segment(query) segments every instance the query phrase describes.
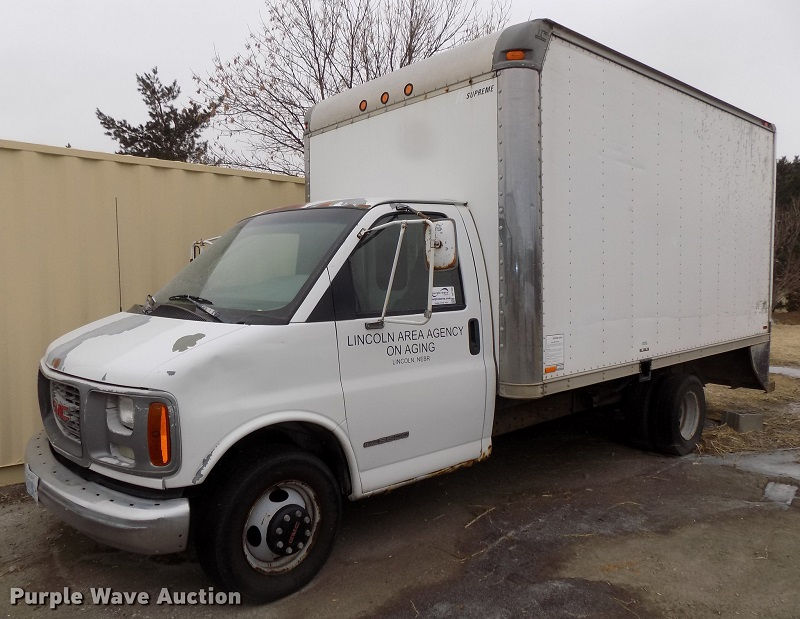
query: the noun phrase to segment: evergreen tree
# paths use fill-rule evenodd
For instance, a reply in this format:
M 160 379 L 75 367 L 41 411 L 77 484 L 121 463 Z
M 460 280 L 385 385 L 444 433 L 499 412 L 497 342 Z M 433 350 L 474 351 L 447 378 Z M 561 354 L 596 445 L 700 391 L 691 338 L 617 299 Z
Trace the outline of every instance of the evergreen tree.
M 187 108 L 177 109 L 174 104 L 181 91 L 176 81 L 166 86 L 162 84 L 159 78 L 157 68 L 153 67 L 152 72 L 136 76 L 139 91 L 148 109 L 149 121 L 142 125 L 134 126 L 125 120 L 118 120 L 96 109 L 96 114 L 107 135 L 119 142 L 120 148 L 117 153 L 170 160 L 201 163 L 207 163 L 208 142 L 200 140 L 201 131 L 207 127 L 214 112 L 213 106 L 204 108 L 192 101 Z

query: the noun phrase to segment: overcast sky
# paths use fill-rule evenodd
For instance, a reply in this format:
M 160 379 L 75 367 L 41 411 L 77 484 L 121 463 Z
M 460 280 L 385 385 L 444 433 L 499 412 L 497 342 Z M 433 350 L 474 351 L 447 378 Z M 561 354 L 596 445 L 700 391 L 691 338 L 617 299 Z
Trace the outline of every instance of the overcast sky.
M 258 24 L 263 0 L 127 0 L 27 0 L 23 2 L 0 1 L 0 138 L 27 142 L 113 152 L 116 144 L 104 135 L 94 113 L 96 107 L 113 116 L 137 123 L 145 121 L 146 111 L 136 90 L 135 75 L 157 66 L 164 82 L 177 79 L 186 95 L 193 93 L 192 73 L 208 73 L 215 50 L 227 58 L 242 49 L 250 26 Z M 510 23 L 545 16 L 778 125 L 777 154 L 792 156 L 800 154 L 800 2 L 796 0 L 514 0 Z

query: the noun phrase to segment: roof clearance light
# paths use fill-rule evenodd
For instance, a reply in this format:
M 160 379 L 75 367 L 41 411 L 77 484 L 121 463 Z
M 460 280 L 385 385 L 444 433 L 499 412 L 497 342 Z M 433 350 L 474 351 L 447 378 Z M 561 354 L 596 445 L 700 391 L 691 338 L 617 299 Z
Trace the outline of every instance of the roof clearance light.
M 510 50 L 506 52 L 506 60 L 511 61 L 517 61 L 525 59 L 525 50 Z
M 359 105 L 359 108 L 362 112 L 366 110 L 367 106 L 367 102 L 366 100 L 362 100 Z
M 388 102 L 389 98 L 389 94 L 388 92 L 384 92 L 381 96 L 380 99 L 381 103 L 385 105 Z
M 404 92 L 405 96 L 410 96 L 413 92 L 413 84 L 411 83 L 407 83 L 404 88 Z

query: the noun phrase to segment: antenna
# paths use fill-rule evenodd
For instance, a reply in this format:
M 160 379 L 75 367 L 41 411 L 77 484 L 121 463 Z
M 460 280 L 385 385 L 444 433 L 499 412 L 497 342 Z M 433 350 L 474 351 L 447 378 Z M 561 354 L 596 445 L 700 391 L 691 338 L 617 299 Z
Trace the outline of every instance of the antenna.
M 122 312 L 122 302 L 121 279 L 120 243 L 119 223 L 118 208 L 118 199 L 115 195 L 115 210 L 116 232 L 117 255 L 118 277 L 119 305 L 119 311 Z

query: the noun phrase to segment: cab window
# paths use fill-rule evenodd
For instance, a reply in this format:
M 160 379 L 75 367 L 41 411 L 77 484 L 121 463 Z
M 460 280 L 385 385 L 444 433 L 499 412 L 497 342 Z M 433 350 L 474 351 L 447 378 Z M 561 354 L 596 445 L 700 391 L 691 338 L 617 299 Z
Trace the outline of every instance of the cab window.
M 400 226 L 394 226 L 367 235 L 356 248 L 340 271 L 334 283 L 334 292 L 337 319 L 366 318 L 380 316 L 385 298 L 400 231 Z M 400 252 L 386 315 L 421 314 L 427 307 L 428 270 L 425 258 L 424 225 L 407 226 Z M 435 272 L 433 284 L 433 311 L 457 310 L 465 308 L 460 273 L 458 267 L 448 270 Z M 379 225 L 398 219 L 416 219 L 412 214 L 384 218 L 375 223 Z

